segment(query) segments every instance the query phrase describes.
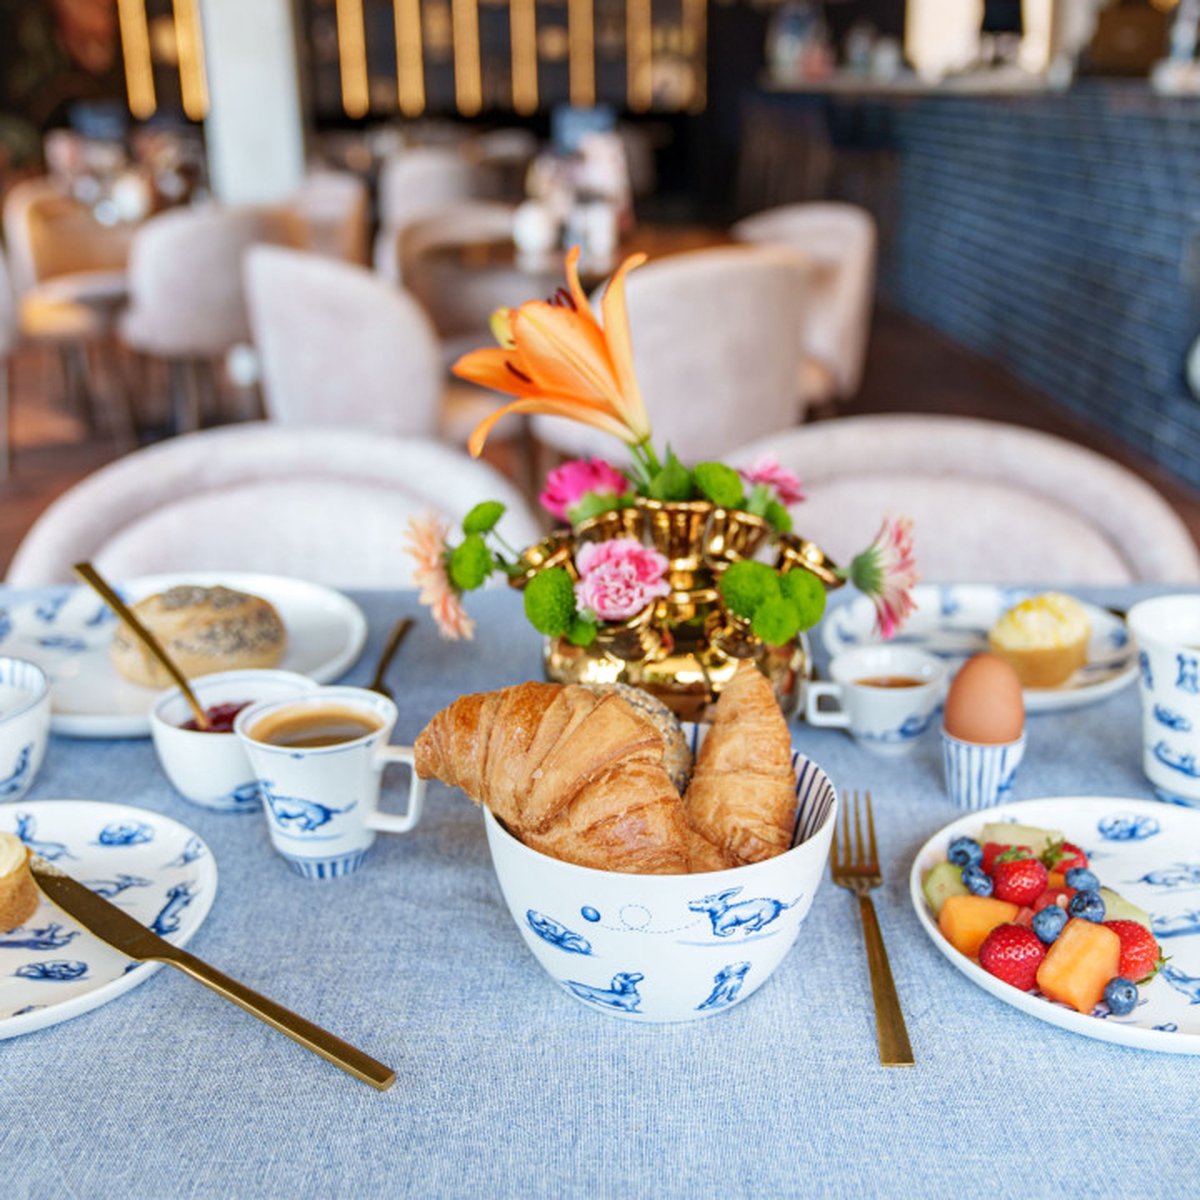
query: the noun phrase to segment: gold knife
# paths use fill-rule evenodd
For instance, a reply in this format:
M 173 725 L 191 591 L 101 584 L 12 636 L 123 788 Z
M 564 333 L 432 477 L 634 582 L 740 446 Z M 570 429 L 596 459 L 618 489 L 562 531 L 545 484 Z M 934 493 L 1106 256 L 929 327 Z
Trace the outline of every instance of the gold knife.
M 128 914 L 44 860 L 32 855 L 30 865 L 34 878 L 45 895 L 88 931 L 128 957 L 142 961 L 159 961 L 177 968 L 348 1073 L 379 1090 L 387 1090 L 395 1081 L 395 1071 L 357 1048 L 226 975 L 182 949 L 168 943 Z

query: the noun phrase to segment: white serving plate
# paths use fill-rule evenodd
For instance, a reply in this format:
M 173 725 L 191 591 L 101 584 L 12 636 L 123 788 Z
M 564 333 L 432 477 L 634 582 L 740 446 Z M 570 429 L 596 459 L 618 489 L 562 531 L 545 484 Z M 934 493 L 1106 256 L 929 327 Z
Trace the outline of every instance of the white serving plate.
M 892 643 L 912 646 L 946 659 L 952 674 L 968 657 L 988 649 L 987 632 L 1008 609 L 1037 592 L 1030 589 L 975 584 L 918 586 L 913 593 L 916 608 Z M 1025 708 L 1030 713 L 1065 710 L 1097 702 L 1124 688 L 1136 678 L 1136 649 L 1123 620 L 1111 611 L 1080 600 L 1088 615 L 1092 630 L 1086 664 L 1058 688 L 1024 690 Z M 875 629 L 875 606 L 864 596 L 831 610 L 820 626 L 825 650 L 832 656 L 845 650 L 881 640 Z
M 31 849 L 95 890 L 103 884 L 107 898 L 175 945 L 185 946 L 202 924 L 213 903 L 217 888 L 217 867 L 208 846 L 191 829 L 168 817 L 132 806 L 84 800 L 41 800 L 0 806 L 0 831 L 17 833 Z M 0 935 L 0 1039 L 39 1030 L 85 1013 L 122 995 L 154 974 L 163 963 L 135 963 L 95 937 L 44 897 L 36 913 L 23 927 Z
M 918 851 L 910 873 L 910 899 L 924 930 L 950 963 L 981 988 L 1033 1017 L 1095 1039 L 1169 1053 L 1200 1054 L 1200 810 L 1137 799 L 1090 797 L 1063 797 L 1016 802 L 965 815 L 939 830 Z M 1142 987 L 1138 1006 L 1126 1017 L 1111 1016 L 1102 1004 L 1090 1015 L 1006 984 L 957 951 L 942 935 L 920 887 L 924 872 L 945 858 L 950 841 L 957 836 L 977 836 L 983 825 L 998 820 L 1059 830 L 1083 849 L 1101 882 L 1150 913 L 1157 940 L 1170 962 L 1151 983 Z
M 52 706 L 51 729 L 55 733 L 88 738 L 148 737 L 149 712 L 158 691 L 127 682 L 112 665 L 108 651 L 117 618 L 91 588 L 79 587 L 39 601 L 28 601 L 0 613 L 0 653 L 33 660 L 50 675 Z M 121 594 L 131 602 L 178 584 L 223 585 L 263 597 L 276 607 L 288 631 L 288 649 L 278 668 L 309 676 L 320 684 L 336 680 L 355 663 L 365 642 L 368 624 L 359 606 L 334 589 L 293 578 L 255 573 L 201 571 L 183 574 L 167 574 L 135 578 L 121 585 Z

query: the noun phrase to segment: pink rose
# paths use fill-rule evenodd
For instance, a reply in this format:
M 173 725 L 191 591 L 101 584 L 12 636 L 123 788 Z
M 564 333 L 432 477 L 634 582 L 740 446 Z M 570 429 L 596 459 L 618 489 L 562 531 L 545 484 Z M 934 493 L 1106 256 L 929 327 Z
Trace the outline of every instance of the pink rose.
M 670 563 L 663 555 L 631 538 L 617 538 L 597 543 L 585 543 L 575 556 L 580 579 L 575 586 L 576 601 L 580 609 L 591 609 L 601 621 L 625 620 L 635 615 L 654 599 L 668 595 L 670 588 L 664 576 Z
M 773 455 L 768 454 L 761 457 L 748 468 L 739 468 L 739 474 L 751 487 L 762 484 L 772 489 L 775 493 L 779 503 L 786 507 L 804 500 L 802 485 L 798 477 L 781 465 Z
M 617 497 L 624 495 L 629 489 L 629 481 L 614 468 L 602 459 L 581 459 L 567 462 L 549 473 L 544 490 L 538 498 L 542 506 L 556 518 L 565 521 L 570 519 L 569 512 L 588 492 Z

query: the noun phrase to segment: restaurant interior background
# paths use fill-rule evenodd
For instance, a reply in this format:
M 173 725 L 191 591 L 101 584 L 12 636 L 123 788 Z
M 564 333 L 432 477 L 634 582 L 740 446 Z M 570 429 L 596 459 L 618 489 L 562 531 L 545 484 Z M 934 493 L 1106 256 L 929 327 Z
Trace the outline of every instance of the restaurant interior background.
M 1182 0 L 786 0 L 253 0 L 0 0 L 0 193 L 48 172 L 108 230 L 129 233 L 153 210 L 191 201 L 272 201 L 300 184 L 306 165 L 353 174 L 375 189 L 388 156 L 411 144 L 489 147 L 499 198 L 520 201 L 539 148 L 570 146 L 584 128 L 616 129 L 623 145 L 639 228 L 721 231 L 746 214 L 793 202 L 844 201 L 868 210 L 879 232 L 866 371 L 853 393 L 809 408 L 806 419 L 891 410 L 962 413 L 1035 426 L 1102 450 L 1152 481 L 1200 532 L 1200 246 L 1200 79 L 1194 62 L 1199 4 Z M 64 488 L 130 447 L 179 431 L 171 368 L 121 345 L 79 356 L 27 329 L 7 355 L 11 465 L 0 491 L 0 569 L 38 513 Z M 211 364 L 206 425 L 259 414 L 253 352 L 222 355 Z M 494 461 L 518 478 L 511 450 L 500 447 Z M 126 428 L 112 413 L 116 394 L 128 408 Z M 237 128 L 252 111 L 257 134 Z

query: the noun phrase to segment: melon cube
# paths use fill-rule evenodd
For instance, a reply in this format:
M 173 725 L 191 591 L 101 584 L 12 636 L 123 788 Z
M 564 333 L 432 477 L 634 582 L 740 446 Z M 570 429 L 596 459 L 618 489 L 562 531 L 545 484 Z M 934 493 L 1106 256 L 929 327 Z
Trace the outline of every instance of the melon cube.
M 955 948 L 969 957 L 977 957 L 979 949 L 986 937 L 996 926 L 1013 921 L 1020 908 L 1015 904 L 993 898 L 968 894 L 947 896 L 943 904 L 938 919 L 939 929 Z
M 1090 1013 L 1102 1000 L 1105 986 L 1117 974 L 1120 960 L 1120 938 L 1111 929 L 1083 918 L 1074 918 L 1069 921 L 1048 951 L 1037 972 L 1037 983 L 1042 993 L 1050 999 L 1064 1003 L 1083 1013 Z

